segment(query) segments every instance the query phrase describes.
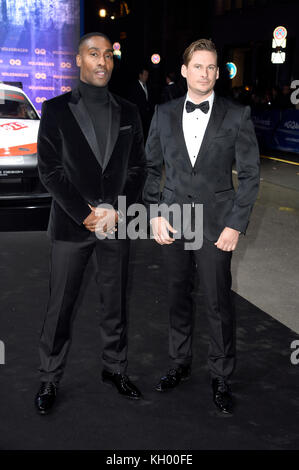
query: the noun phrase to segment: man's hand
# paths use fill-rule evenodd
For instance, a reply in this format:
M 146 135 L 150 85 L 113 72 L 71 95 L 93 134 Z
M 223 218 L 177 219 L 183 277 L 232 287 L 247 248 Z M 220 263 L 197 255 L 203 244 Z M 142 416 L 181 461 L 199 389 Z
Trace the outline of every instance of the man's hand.
M 114 209 L 96 208 L 90 205 L 91 212 L 88 216 L 83 222 L 84 225 L 89 231 L 94 232 L 96 231 L 103 235 L 108 234 L 106 233 L 111 233 L 116 230 L 115 226 L 118 220 L 118 214 Z
M 218 239 L 214 244 L 216 245 L 218 249 L 225 251 L 234 251 L 237 245 L 239 237 L 239 231 L 236 230 L 228 227 L 225 227 L 221 233 Z
M 98 218 L 95 213 L 95 208 L 89 205 L 91 212 L 86 218 L 83 222 L 83 224 L 89 231 L 94 232 L 99 219 Z
M 161 245 L 168 244 L 172 244 L 175 240 L 176 239 L 169 237 L 169 232 L 176 233 L 178 232 L 169 224 L 169 222 L 163 217 L 156 217 L 151 219 L 150 223 L 152 227 L 154 237 L 155 241 Z
M 107 233 L 112 233 L 117 230 L 116 225 L 118 221 L 118 213 L 113 209 L 100 208 L 102 207 L 95 209 L 95 213 L 98 218 L 98 222 L 96 225 L 96 231 L 102 235 L 106 234 Z

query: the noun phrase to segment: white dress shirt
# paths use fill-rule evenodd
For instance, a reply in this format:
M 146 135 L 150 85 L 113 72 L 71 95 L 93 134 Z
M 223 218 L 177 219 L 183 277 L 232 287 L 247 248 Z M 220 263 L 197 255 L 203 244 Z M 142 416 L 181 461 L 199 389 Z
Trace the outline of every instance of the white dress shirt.
M 186 108 L 186 101 L 190 101 L 193 102 L 188 95 L 188 93 L 185 101 L 182 119 L 182 123 L 184 136 L 186 145 L 191 163 L 192 166 L 194 166 L 202 143 L 207 126 L 209 121 L 214 100 L 214 92 L 205 100 L 209 102 L 209 110 L 206 114 L 199 109 L 195 109 L 193 112 L 187 113 Z
M 146 96 L 146 100 L 148 101 L 148 92 L 147 88 L 146 83 L 145 83 L 140 80 L 138 80 Z

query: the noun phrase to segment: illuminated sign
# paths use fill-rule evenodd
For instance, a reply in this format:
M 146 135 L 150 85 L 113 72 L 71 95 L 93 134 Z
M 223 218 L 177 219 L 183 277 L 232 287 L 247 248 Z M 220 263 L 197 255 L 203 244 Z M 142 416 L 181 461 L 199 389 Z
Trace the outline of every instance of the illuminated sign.
M 274 64 L 281 64 L 285 62 L 286 54 L 285 52 L 272 52 L 271 58 L 271 62 Z
M 105 18 L 107 14 L 107 13 L 106 9 L 100 9 L 99 11 L 99 15 L 101 18 Z
M 116 52 L 116 50 L 120 50 L 121 46 L 119 42 L 115 42 L 113 45 L 113 48 Z
M 229 73 L 229 78 L 232 79 L 237 75 L 237 69 L 236 65 L 232 62 L 228 62 L 227 64 L 226 62 L 226 67 Z
M 276 27 L 273 33 L 274 40 L 275 39 L 279 40 L 284 40 L 287 36 L 287 29 L 283 26 L 280 26 Z
M 120 50 L 114 50 L 113 54 L 117 59 L 121 59 L 121 56 L 122 54 Z
M 280 64 L 285 62 L 286 54 L 286 53 L 280 50 L 286 48 L 286 44 L 287 30 L 284 26 L 279 26 L 274 29 L 273 33 L 272 46 L 272 51 L 271 58 L 271 62 L 275 64 Z
M 151 57 L 151 59 L 152 63 L 156 65 L 159 64 L 161 59 L 159 54 L 153 54 Z
M 278 46 L 277 41 L 274 37 L 272 40 L 272 48 L 275 49 L 277 47 L 286 48 L 286 39 L 283 39 L 281 43 Z

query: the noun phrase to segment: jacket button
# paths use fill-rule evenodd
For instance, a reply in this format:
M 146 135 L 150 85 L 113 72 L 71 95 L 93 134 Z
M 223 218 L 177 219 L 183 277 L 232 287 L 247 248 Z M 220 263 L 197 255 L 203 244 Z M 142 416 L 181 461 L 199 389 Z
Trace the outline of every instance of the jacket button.
M 192 199 L 192 195 L 188 195 L 187 197 L 191 199 Z

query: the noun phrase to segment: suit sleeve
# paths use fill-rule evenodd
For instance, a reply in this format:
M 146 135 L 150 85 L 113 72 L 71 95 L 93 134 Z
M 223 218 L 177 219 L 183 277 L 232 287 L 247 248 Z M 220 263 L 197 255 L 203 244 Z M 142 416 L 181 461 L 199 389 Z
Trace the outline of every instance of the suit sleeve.
M 63 150 L 62 145 L 62 140 L 60 130 L 57 124 L 57 117 L 45 102 L 42 109 L 42 115 L 39 130 L 37 146 L 38 148 L 38 168 L 41 181 L 54 199 L 71 218 L 80 226 L 90 212 L 88 205 L 74 186 L 67 177 L 63 168 L 62 155 Z
M 124 192 L 127 198 L 127 206 L 131 205 L 137 201 L 141 193 L 144 184 L 145 176 L 145 159 L 144 146 L 143 133 L 141 121 L 139 113 L 136 106 L 134 107 L 135 115 L 134 136 L 129 159 L 127 177 L 125 185 Z
M 253 206 L 258 194 L 260 177 L 259 169 L 260 161 L 260 157 L 258 145 L 252 121 L 250 115 L 250 107 L 246 106 L 243 113 L 239 130 L 235 145 L 235 154 L 236 168 L 238 176 L 238 188 L 235 197 L 232 209 L 226 221 L 226 226 L 237 230 L 245 234 Z
M 149 211 L 150 204 L 158 204 L 160 199 L 160 187 L 162 175 L 163 161 L 164 161 L 162 149 L 160 140 L 158 119 L 159 117 L 159 108 L 157 105 L 151 123 L 145 151 L 146 155 L 146 164 L 147 174 L 143 194 L 143 201 Z

